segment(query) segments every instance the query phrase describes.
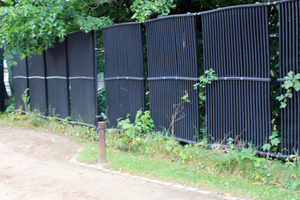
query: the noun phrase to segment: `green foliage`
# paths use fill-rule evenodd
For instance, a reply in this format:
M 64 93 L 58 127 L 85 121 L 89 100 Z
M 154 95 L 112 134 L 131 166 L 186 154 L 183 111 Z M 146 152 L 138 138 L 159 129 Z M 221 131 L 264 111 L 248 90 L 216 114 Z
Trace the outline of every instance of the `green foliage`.
M 278 131 L 273 131 L 271 136 L 269 136 L 269 139 L 270 143 L 267 143 L 262 146 L 262 148 L 264 151 L 268 151 L 272 150 L 272 152 L 279 153 L 280 153 L 280 147 L 281 139 L 278 134 Z
M 29 104 L 30 99 L 29 92 L 29 88 L 26 88 L 24 92 L 21 96 L 22 100 L 24 103 L 24 107 L 26 112 L 30 112 L 30 102 Z
M 130 9 L 134 12 L 134 16 L 133 14 L 132 19 L 136 19 L 140 21 L 145 21 L 145 20 L 150 18 L 153 14 L 160 14 L 157 16 L 165 16 L 169 14 L 170 12 L 170 8 L 175 8 L 176 6 L 173 0 L 135 0 L 131 6 Z
M 17 2 L 13 0 L 3 0 L 6 6 L 0 7 L 0 18 L 2 19 L 0 29 L 0 40 L 8 43 L 4 56 L 11 66 L 17 64 L 14 60 L 14 55 L 18 55 L 22 59 L 28 56 L 30 57 L 35 54 L 41 54 L 42 51 L 52 47 L 57 36 L 60 42 L 63 42 L 68 33 L 77 30 L 88 32 L 94 29 L 100 29 L 106 26 L 136 19 L 143 20 L 148 19 L 152 14 L 166 15 L 170 12 L 170 8 L 174 8 L 173 0 L 164 1 L 166 0 L 147 1 L 135 0 L 122 2 L 116 1 L 111 1 L 69 0 L 64 1 L 50 0 L 24 0 Z M 0 42 L 0 48 L 4 45 Z
M 7 114 L 8 113 L 15 111 L 15 98 L 12 98 L 11 100 L 11 104 L 8 106 L 4 112 L 5 113 Z
M 106 105 L 106 101 L 105 88 L 100 88 L 102 89 L 98 89 L 97 91 L 98 107 L 98 114 L 102 113 L 101 112 L 105 113 Z
M 26 0 L 16 3 L 12 0 L 6 0 L 4 1 L 8 6 L 0 8 L 0 16 L 2 19 L 0 30 L 0 35 L 1 39 L 7 41 L 8 46 L 5 50 L 5 56 L 12 66 L 13 62 L 13 55 L 18 54 L 22 59 L 28 56 L 41 52 L 49 47 L 53 46 L 56 37 L 58 36 L 61 42 L 63 41 L 68 32 L 79 29 L 88 32 L 95 28 L 100 28 L 112 24 L 111 20 L 107 17 L 104 16 L 99 18 L 95 17 L 88 6 L 91 2 L 84 0 L 77 1 L 73 0 L 68 1 L 38 0 Z M 105 2 L 100 3 L 104 4 Z
M 71 121 L 72 119 L 73 118 L 69 115 L 63 120 L 66 121 Z
M 300 81 L 299 83 L 300 77 L 300 73 L 296 74 L 292 71 L 288 72 L 287 76 L 283 77 L 285 78 L 284 84 L 283 82 L 282 87 L 283 88 L 287 91 L 285 93 L 275 98 L 281 103 L 280 108 L 285 108 L 287 105 L 287 99 L 293 97 L 292 91 L 293 89 L 298 92 L 300 89 Z
M 119 138 L 115 144 L 116 147 L 125 148 L 130 150 L 130 149 L 134 150 L 139 147 L 139 146 L 143 140 L 143 134 L 149 133 L 153 130 L 154 126 L 153 121 L 150 116 L 150 111 L 145 111 L 144 114 L 140 108 L 136 115 L 135 122 L 131 124 L 129 117 L 129 113 L 126 118 L 126 119 L 119 118 L 118 121 L 118 126 L 121 130 Z
M 211 149 L 206 148 L 203 142 L 196 144 L 190 144 L 182 145 L 172 137 L 168 137 L 163 133 L 149 133 L 137 136 L 139 139 L 130 149 L 127 143 L 130 142 L 127 135 L 112 130 L 107 132 L 106 136 L 107 146 L 112 147 L 117 150 L 128 151 L 137 155 L 141 155 L 148 156 L 152 158 L 162 158 L 180 164 L 189 165 L 194 171 L 206 171 L 212 174 L 228 175 L 232 176 L 241 177 L 248 180 L 252 180 L 256 184 L 260 184 L 273 185 L 274 187 L 278 187 L 295 190 L 299 189 L 300 182 L 297 178 L 300 174 L 299 168 L 297 160 L 288 161 L 285 163 L 275 160 L 269 158 L 259 157 L 251 147 L 247 149 L 239 149 L 233 148 L 223 149 L 218 147 L 217 145 Z M 229 139 L 229 146 L 234 141 Z
M 198 78 L 199 82 L 193 85 L 195 89 L 199 88 L 199 92 L 200 104 L 202 104 L 203 105 L 206 99 L 205 92 L 205 85 L 208 84 L 212 84 L 210 83 L 214 80 L 218 80 L 217 75 L 214 70 L 210 68 L 210 69 L 205 71 L 205 74 L 201 76 Z
M 185 94 L 181 99 L 185 101 L 186 102 L 190 102 L 189 97 L 189 95 L 187 91 L 185 91 Z

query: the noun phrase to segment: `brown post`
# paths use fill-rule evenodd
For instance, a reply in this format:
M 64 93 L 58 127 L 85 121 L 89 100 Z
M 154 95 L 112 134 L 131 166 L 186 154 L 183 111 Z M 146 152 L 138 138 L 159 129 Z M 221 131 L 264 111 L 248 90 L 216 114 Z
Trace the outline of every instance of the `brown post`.
M 101 164 L 106 164 L 106 149 L 105 132 L 106 126 L 105 122 L 98 122 L 99 133 L 98 150 L 98 163 Z

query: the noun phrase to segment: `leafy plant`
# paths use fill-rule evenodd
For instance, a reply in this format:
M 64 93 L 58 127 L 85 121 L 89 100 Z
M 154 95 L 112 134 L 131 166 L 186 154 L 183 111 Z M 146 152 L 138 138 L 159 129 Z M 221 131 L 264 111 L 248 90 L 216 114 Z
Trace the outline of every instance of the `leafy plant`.
M 205 74 L 201 76 L 198 78 L 199 82 L 195 84 L 194 85 L 194 89 L 195 89 L 199 88 L 199 92 L 200 104 L 205 102 L 206 98 L 205 93 L 205 85 L 208 84 L 212 84 L 210 83 L 214 80 L 217 80 L 217 74 L 215 74 L 215 72 L 211 67 L 210 69 L 205 71 Z
M 26 88 L 24 92 L 21 96 L 22 100 L 24 103 L 24 107 L 26 112 L 30 112 L 30 105 L 29 101 L 30 99 L 29 92 L 29 88 L 27 88 L 27 90 Z
M 181 99 L 185 101 L 186 102 L 190 102 L 189 97 L 189 95 L 187 91 L 185 91 L 185 94 Z
M 11 100 L 11 104 L 7 107 L 4 113 L 6 113 L 6 114 L 14 111 L 15 109 L 15 98 L 12 98 Z
M 66 121 L 71 121 L 72 119 L 73 118 L 69 115 L 63 120 Z
M 103 113 L 101 112 L 105 113 L 106 105 L 106 99 L 105 92 L 105 88 L 102 88 L 97 90 L 98 106 L 98 114 Z
M 272 150 L 272 152 L 280 152 L 280 148 L 278 147 L 280 147 L 281 139 L 278 135 L 278 131 L 273 131 L 271 136 L 269 136 L 269 139 L 270 143 L 267 143 L 262 146 L 262 148 L 264 151 L 268 151 Z
M 282 94 L 276 98 L 280 103 L 280 108 L 285 108 L 287 105 L 287 99 L 293 97 L 292 90 L 299 91 L 300 89 L 300 81 L 299 83 L 300 77 L 300 73 L 296 74 L 292 71 L 291 71 L 289 72 L 288 72 L 287 76 L 283 77 L 285 78 L 285 80 L 281 87 L 285 89 L 286 90 L 284 94 Z
M 126 119 L 120 118 L 118 120 L 118 126 L 121 130 L 120 141 L 119 139 L 115 146 L 117 147 L 121 147 L 127 149 L 127 147 L 130 151 L 131 147 L 133 147 L 137 148 L 141 143 L 144 139 L 142 138 L 142 134 L 150 133 L 153 130 L 154 126 L 153 121 L 150 116 L 150 111 L 146 111 L 144 112 L 140 109 L 137 113 L 136 115 L 135 122 L 133 123 L 132 124 L 129 118 L 130 114 L 127 115 Z
M 165 16 L 169 14 L 170 12 L 170 8 L 175 8 L 175 5 L 173 0 L 148 0 L 135 0 L 131 6 L 130 9 L 134 12 L 134 16 L 133 14 L 132 19 L 137 19 L 140 21 L 145 21 L 145 20 L 150 18 L 152 14 L 159 14 L 159 16 Z

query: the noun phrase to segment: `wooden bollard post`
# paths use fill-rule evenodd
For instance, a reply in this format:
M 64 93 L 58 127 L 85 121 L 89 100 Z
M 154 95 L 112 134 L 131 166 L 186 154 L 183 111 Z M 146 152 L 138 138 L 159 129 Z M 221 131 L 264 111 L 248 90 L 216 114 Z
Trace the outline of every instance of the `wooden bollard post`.
M 105 122 L 98 122 L 99 133 L 98 150 L 98 163 L 101 164 L 106 164 L 106 147 L 105 134 L 106 126 Z

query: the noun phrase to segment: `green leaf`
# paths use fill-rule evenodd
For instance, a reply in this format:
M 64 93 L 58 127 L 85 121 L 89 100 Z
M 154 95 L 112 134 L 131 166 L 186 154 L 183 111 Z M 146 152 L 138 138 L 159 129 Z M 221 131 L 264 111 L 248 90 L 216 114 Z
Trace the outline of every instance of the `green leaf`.
M 300 79 L 300 73 L 299 73 L 295 75 L 295 79 Z
M 289 89 L 289 88 L 293 87 L 293 82 L 291 81 L 285 81 L 284 84 L 285 89 Z
M 264 144 L 262 147 L 263 151 L 269 151 L 271 149 L 271 145 L 268 143 Z
M 285 102 L 281 102 L 280 108 L 285 108 L 287 105 Z
M 277 138 L 275 138 L 271 140 L 271 145 L 274 146 L 278 146 L 279 143 L 280 145 L 281 141 Z

